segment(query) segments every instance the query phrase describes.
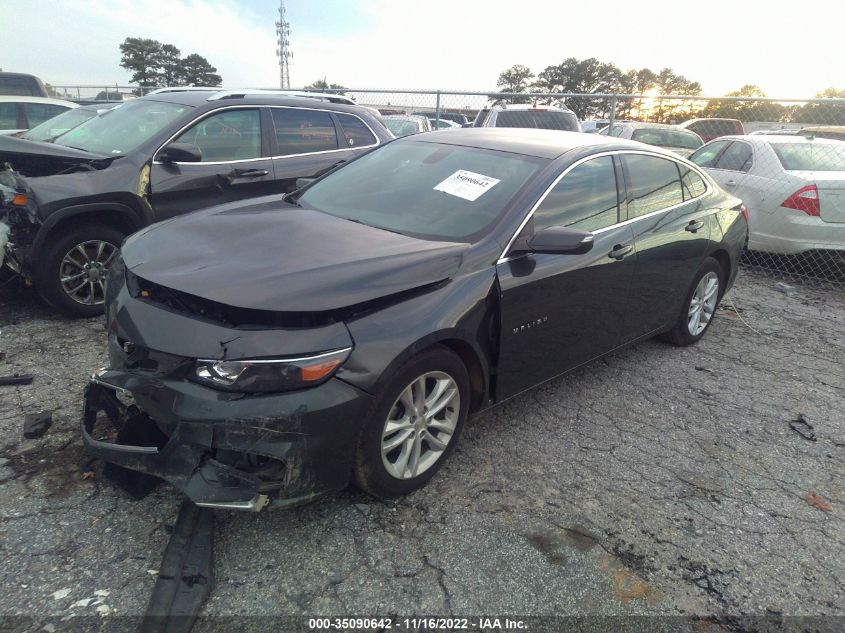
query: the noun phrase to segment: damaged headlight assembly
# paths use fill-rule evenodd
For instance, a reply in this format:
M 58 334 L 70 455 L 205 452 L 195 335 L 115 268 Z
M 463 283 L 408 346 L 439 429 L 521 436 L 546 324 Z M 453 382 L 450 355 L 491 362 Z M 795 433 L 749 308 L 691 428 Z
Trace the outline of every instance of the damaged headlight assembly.
M 241 360 L 222 360 L 200 359 L 196 361 L 191 377 L 195 382 L 221 390 L 242 393 L 264 393 L 302 389 L 318 385 L 330 378 L 348 357 L 352 347 L 297 358 Z

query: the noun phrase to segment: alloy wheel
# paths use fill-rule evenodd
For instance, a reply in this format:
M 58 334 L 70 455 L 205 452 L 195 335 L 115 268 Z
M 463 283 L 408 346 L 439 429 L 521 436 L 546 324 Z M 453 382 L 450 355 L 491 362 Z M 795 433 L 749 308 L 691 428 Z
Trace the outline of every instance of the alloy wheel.
M 718 298 L 719 284 L 719 278 L 716 272 L 708 272 L 700 280 L 692 296 L 688 312 L 688 331 L 693 336 L 697 336 L 704 331 L 712 318 Z
M 381 452 L 383 465 L 391 476 L 397 479 L 411 479 L 425 472 L 440 459 L 455 431 L 460 415 L 460 394 L 458 386 L 453 378 L 444 372 L 435 371 L 421 375 L 403 390 L 391 408 L 382 431 Z
M 85 305 L 98 305 L 104 303 L 105 291 L 105 280 L 106 274 L 118 250 L 118 246 L 102 240 L 89 240 L 76 245 L 62 258 L 59 267 L 59 272 L 62 288 L 66 295 L 77 303 Z

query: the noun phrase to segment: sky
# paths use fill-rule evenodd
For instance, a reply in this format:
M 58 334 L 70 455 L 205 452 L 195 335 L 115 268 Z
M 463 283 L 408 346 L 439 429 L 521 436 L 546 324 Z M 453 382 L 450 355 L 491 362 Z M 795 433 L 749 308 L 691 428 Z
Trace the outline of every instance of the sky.
M 807 98 L 830 86 L 845 89 L 841 30 L 845 7 L 841 0 L 809 0 L 780 11 L 776 3 L 753 0 L 711 0 L 707 2 L 653 0 L 589 2 L 469 0 L 286 0 L 293 58 L 291 87 L 300 87 L 321 78 L 353 88 L 405 88 L 455 90 L 493 90 L 499 73 L 513 64 L 524 64 L 537 72 L 568 57 L 595 57 L 626 69 L 648 67 L 656 71 L 668 67 L 702 84 L 704 96 L 719 96 L 748 83 L 758 84 L 769 97 Z M 127 84 L 130 76 L 120 65 L 119 44 L 127 37 L 147 37 L 175 45 L 185 55 L 198 52 L 216 66 L 225 87 L 278 87 L 275 27 L 279 0 L 0 0 L 0 25 L 22 24 L 28 28 L 4 28 L 0 48 L 0 69 L 34 74 L 54 85 L 83 84 Z

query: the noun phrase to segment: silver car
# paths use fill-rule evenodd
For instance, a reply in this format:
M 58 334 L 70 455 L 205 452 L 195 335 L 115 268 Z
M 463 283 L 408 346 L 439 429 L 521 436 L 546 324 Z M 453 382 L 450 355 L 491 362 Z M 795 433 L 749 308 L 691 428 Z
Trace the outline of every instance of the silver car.
M 664 148 L 686 157 L 704 144 L 699 134 L 675 125 L 643 122 L 624 122 L 622 123 L 614 124 L 612 130 L 604 128 L 598 132 L 599 134 L 638 141 L 646 144 Z
M 728 192 L 743 200 L 749 215 L 749 249 L 784 255 L 791 255 L 813 250 L 832 250 L 845 252 L 845 141 L 785 135 L 746 135 L 721 137 L 706 144 L 688 158 L 703 168 Z
M 428 118 L 423 116 L 409 115 L 383 115 L 382 119 L 385 125 L 392 134 L 396 137 L 400 137 L 432 130 L 432 126 Z

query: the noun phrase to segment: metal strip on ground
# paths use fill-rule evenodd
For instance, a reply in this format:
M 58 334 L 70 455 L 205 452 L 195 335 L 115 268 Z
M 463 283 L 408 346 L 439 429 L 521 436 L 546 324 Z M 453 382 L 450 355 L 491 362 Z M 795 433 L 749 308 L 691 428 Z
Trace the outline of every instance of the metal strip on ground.
M 214 518 L 211 510 L 198 507 L 188 500 L 181 507 L 173 533 L 165 551 L 156 583 L 138 633 L 188 633 L 192 627 L 203 603 L 213 587 L 213 554 Z

